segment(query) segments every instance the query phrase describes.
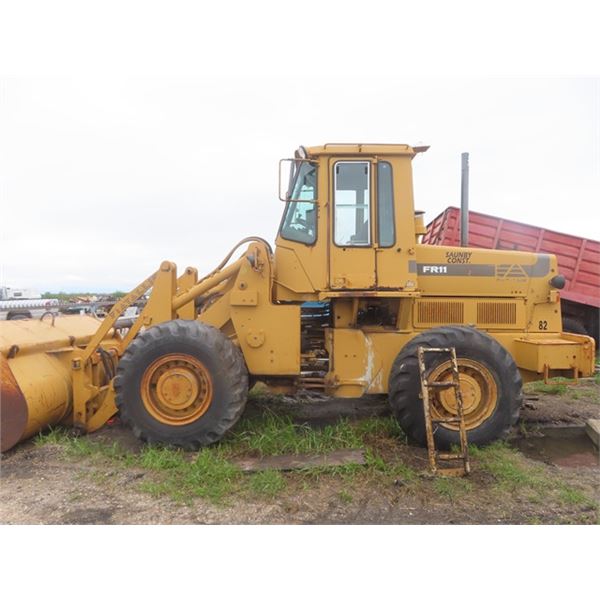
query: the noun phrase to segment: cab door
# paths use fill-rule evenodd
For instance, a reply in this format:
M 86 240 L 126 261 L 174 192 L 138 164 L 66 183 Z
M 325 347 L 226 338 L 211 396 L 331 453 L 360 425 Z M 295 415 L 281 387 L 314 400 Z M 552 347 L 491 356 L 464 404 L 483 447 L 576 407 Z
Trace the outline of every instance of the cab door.
M 373 237 L 373 162 L 365 159 L 332 159 L 330 163 L 331 185 L 330 218 L 330 285 L 332 289 L 372 289 L 376 287 L 376 255 Z

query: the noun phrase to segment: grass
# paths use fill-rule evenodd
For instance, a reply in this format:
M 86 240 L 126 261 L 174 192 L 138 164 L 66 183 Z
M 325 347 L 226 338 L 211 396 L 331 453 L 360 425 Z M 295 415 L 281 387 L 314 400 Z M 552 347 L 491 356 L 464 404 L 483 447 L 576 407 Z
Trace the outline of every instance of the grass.
M 515 491 L 519 489 L 526 489 L 536 491 L 544 491 L 549 483 L 546 477 L 540 475 L 540 470 L 527 466 L 522 465 L 518 451 L 511 448 L 503 442 L 497 442 L 482 449 L 475 446 L 469 446 L 470 456 L 476 459 L 481 467 L 492 475 L 499 486 L 509 491 Z
M 538 381 L 534 382 L 531 386 L 532 391 L 539 393 L 551 395 L 563 395 L 567 393 L 569 386 L 565 383 L 563 383 L 558 379 L 546 384 L 542 381 Z
M 282 494 L 292 482 L 300 489 L 309 489 L 321 480 L 341 483 L 342 491 L 337 492 L 341 504 L 351 504 L 354 490 L 372 487 L 383 490 L 396 490 L 398 484 L 411 493 L 434 493 L 449 502 L 464 501 L 470 493 L 489 488 L 512 497 L 511 502 L 528 501 L 533 503 L 575 507 L 596 506 L 584 492 L 559 480 L 544 468 L 531 465 L 518 451 L 500 442 L 481 448 L 470 446 L 473 471 L 486 473 L 492 478 L 483 482 L 467 478 L 445 478 L 423 479 L 419 471 L 399 458 L 405 438 L 393 417 L 375 417 L 352 422 L 345 420 L 320 428 L 294 423 L 290 416 L 265 408 L 260 415 L 244 419 L 218 444 L 194 453 L 167 447 L 147 446 L 138 454 L 127 452 L 116 443 L 111 444 L 88 437 L 78 437 L 60 428 L 50 430 L 36 438 L 36 445 L 53 444 L 60 446 L 67 456 L 86 459 L 94 464 L 100 463 L 105 469 L 86 475 L 101 485 L 112 485 L 114 475 L 100 477 L 93 473 L 106 473 L 106 462 L 117 474 L 120 468 L 133 467 L 144 470 L 146 475 L 139 485 L 141 490 L 157 497 L 168 497 L 177 502 L 190 503 L 195 498 L 204 498 L 215 504 L 226 502 L 235 497 L 275 498 Z M 284 454 L 321 454 L 335 450 L 365 448 L 366 466 L 352 464 L 335 467 L 307 468 L 288 475 L 275 470 L 244 474 L 234 463 L 234 458 L 251 455 L 260 457 Z
M 555 500 L 562 504 L 597 506 L 595 502 L 589 498 L 580 490 L 568 485 L 546 472 L 542 467 L 528 465 L 520 453 L 503 442 L 496 442 L 482 449 L 475 446 L 469 446 L 470 456 L 477 461 L 477 468 L 485 470 L 493 476 L 497 487 L 512 494 L 523 494 L 528 501 L 535 502 L 546 502 Z
M 289 416 L 277 414 L 267 409 L 261 416 L 253 419 L 244 419 L 240 423 L 225 441 L 225 445 L 237 452 L 251 453 L 261 457 L 282 454 L 319 454 L 329 452 L 334 450 L 356 448 L 362 446 L 363 438 L 357 429 L 344 420 L 333 425 L 329 425 L 321 429 L 308 426 L 295 424 Z
M 67 456 L 75 458 L 89 458 L 96 461 L 107 460 L 117 467 L 136 467 L 148 470 L 155 476 L 153 481 L 146 481 L 141 484 L 141 489 L 155 495 L 168 495 L 175 500 L 186 501 L 193 497 L 205 497 L 218 502 L 234 491 L 236 482 L 242 477 L 239 469 L 225 458 L 219 448 L 204 449 L 198 453 L 194 460 L 189 460 L 189 454 L 181 450 L 166 447 L 146 446 L 138 456 L 123 449 L 116 443 L 108 444 L 85 437 L 77 437 L 62 429 L 51 429 L 46 433 L 38 435 L 35 441 L 36 445 L 56 444 L 60 446 Z M 92 471 L 89 477 L 98 483 L 106 483 L 109 477 L 101 476 L 101 471 Z
M 375 450 L 371 448 L 367 448 L 366 453 L 366 464 L 372 473 L 380 474 L 398 480 L 404 484 L 414 483 L 418 479 L 419 475 L 417 471 L 400 460 L 390 461 L 386 460 Z
M 153 446 L 146 446 L 138 456 L 126 451 L 116 443 L 110 444 L 84 436 L 79 438 L 63 428 L 52 429 L 37 436 L 35 443 L 39 445 L 52 444 L 60 446 L 68 457 L 87 458 L 93 461 L 110 461 L 115 467 L 136 467 L 149 471 L 150 477 L 140 484 L 140 489 L 155 496 L 168 496 L 176 501 L 189 502 L 195 497 L 206 498 L 218 504 L 237 493 L 263 497 L 275 497 L 286 488 L 288 476 L 274 470 L 245 474 L 232 462 L 236 457 L 251 455 L 261 457 L 285 454 L 322 454 L 336 450 L 366 447 L 367 466 L 352 464 L 333 467 L 315 467 L 298 471 L 298 476 L 314 481 L 324 477 L 338 477 L 350 483 L 359 475 L 366 472 L 373 476 L 396 477 L 407 483 L 417 480 L 417 473 L 408 466 L 399 462 L 386 462 L 371 445 L 384 439 L 393 444 L 404 438 L 394 418 L 375 417 L 352 423 L 345 420 L 320 428 L 294 423 L 289 415 L 279 414 L 267 408 L 260 416 L 242 420 L 224 439 L 220 444 L 203 449 L 195 455 L 176 448 Z
M 566 485 L 561 485 L 559 488 L 559 497 L 560 501 L 564 504 L 575 505 L 581 505 L 588 504 L 591 502 L 584 493 L 577 489 Z
M 266 497 L 276 497 L 286 486 L 286 481 L 284 477 L 279 471 L 273 470 L 267 470 L 255 474 L 250 477 L 248 487 L 255 495 Z
M 363 439 L 367 437 L 372 436 L 379 438 L 385 437 L 397 439 L 405 440 L 406 436 L 395 418 L 391 417 L 373 417 L 357 422 L 353 425 L 356 431 Z
M 593 381 L 587 380 L 583 380 L 576 383 L 571 380 L 559 377 L 550 379 L 548 383 L 541 381 L 532 382 L 526 385 L 525 389 L 529 392 L 564 397 L 565 402 L 571 402 L 579 400 L 585 400 L 596 404 L 600 403 L 600 394 L 597 386 L 600 385 L 600 373 L 594 374 Z
M 188 460 L 185 452 L 176 449 L 156 447 L 149 447 L 144 449 L 139 458 L 140 466 L 152 471 L 158 476 L 157 481 L 145 482 L 142 487 L 154 495 L 168 495 L 175 500 L 182 501 L 188 501 L 194 497 L 204 497 L 218 503 L 235 490 L 241 477 L 241 471 L 223 456 L 221 452 L 205 449 L 201 450 L 193 461 Z
M 143 449 L 140 458 L 141 466 L 153 470 L 176 470 L 185 467 L 186 461 L 184 452 L 180 450 L 166 447 L 148 446 Z
M 79 458 L 96 456 L 121 461 L 127 466 L 133 466 L 134 458 L 130 453 L 125 450 L 116 442 L 109 444 L 99 441 L 91 439 L 85 436 L 80 436 L 71 431 L 58 427 L 60 428 L 50 428 L 48 431 L 38 434 L 34 440 L 34 443 L 39 446 L 50 444 L 59 445 L 69 456 Z
M 341 502 L 345 504 L 349 504 L 353 502 L 353 497 L 351 493 L 346 490 L 341 490 L 338 495 Z
M 439 477 L 434 480 L 433 486 L 435 490 L 439 495 L 452 501 L 472 491 L 474 487 L 468 479 L 460 477 Z

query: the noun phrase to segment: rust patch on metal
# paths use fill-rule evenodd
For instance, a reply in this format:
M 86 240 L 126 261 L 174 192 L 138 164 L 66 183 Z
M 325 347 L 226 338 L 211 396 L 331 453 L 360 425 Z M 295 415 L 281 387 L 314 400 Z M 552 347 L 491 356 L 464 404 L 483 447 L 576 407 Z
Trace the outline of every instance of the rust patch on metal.
M 23 394 L 14 377 L 7 361 L 4 356 L 0 355 L 0 451 L 4 452 L 8 450 L 18 443 L 24 433 L 28 419 L 28 408 Z

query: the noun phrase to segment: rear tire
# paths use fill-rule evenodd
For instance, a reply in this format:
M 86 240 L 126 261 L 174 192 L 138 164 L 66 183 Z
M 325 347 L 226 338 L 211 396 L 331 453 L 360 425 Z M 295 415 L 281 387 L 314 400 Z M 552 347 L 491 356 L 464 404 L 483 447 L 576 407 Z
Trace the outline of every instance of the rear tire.
M 469 327 L 440 327 L 423 333 L 412 339 L 401 351 L 396 358 L 391 369 L 389 385 L 389 399 L 392 409 L 402 428 L 408 436 L 421 445 L 427 445 L 417 352 L 419 346 L 434 348 L 455 347 L 458 361 L 468 442 L 480 445 L 505 437 L 518 419 L 522 400 L 522 381 L 519 371 L 510 355 L 495 339 L 483 332 Z M 453 390 L 431 390 L 430 395 L 432 414 L 435 418 L 456 416 Z M 426 365 L 426 375 L 438 381 L 450 378 L 450 366 L 448 354 L 428 354 Z M 460 443 L 458 426 L 441 424 L 434 428 L 434 436 L 437 448 L 446 448 Z
M 115 379 L 116 400 L 123 422 L 130 426 L 136 436 L 143 441 L 193 448 L 217 442 L 238 420 L 244 409 L 248 392 L 248 376 L 243 357 L 239 349 L 219 330 L 200 322 L 187 320 L 173 320 L 152 327 L 137 336 L 127 349 L 119 362 Z

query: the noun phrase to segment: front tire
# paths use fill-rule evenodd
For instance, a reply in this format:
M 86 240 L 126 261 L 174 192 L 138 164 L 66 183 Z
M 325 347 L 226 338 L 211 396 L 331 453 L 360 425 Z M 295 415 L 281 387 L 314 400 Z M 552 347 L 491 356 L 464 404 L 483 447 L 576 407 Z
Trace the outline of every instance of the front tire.
M 115 379 L 116 400 L 123 422 L 130 426 L 136 436 L 144 441 L 192 448 L 209 445 L 219 440 L 237 422 L 245 406 L 248 390 L 248 375 L 241 351 L 219 330 L 197 321 L 173 320 L 154 326 L 139 334 L 129 346 L 119 362 Z
M 432 329 L 413 338 L 400 352 L 392 365 L 389 384 L 389 399 L 392 409 L 402 428 L 408 436 L 421 445 L 426 445 L 426 436 L 417 353 L 418 347 L 441 348 L 455 347 L 459 369 L 459 376 L 463 398 L 463 410 L 469 443 L 482 445 L 507 436 L 512 426 L 517 422 L 522 401 L 522 380 L 518 369 L 509 353 L 491 336 L 474 328 L 457 326 Z M 433 419 L 457 416 L 453 388 L 447 389 L 431 389 L 430 396 L 431 411 Z M 451 379 L 451 364 L 448 354 L 427 354 L 426 374 L 429 381 L 447 381 Z M 460 442 L 458 426 L 452 424 L 434 426 L 436 447 L 447 448 Z

